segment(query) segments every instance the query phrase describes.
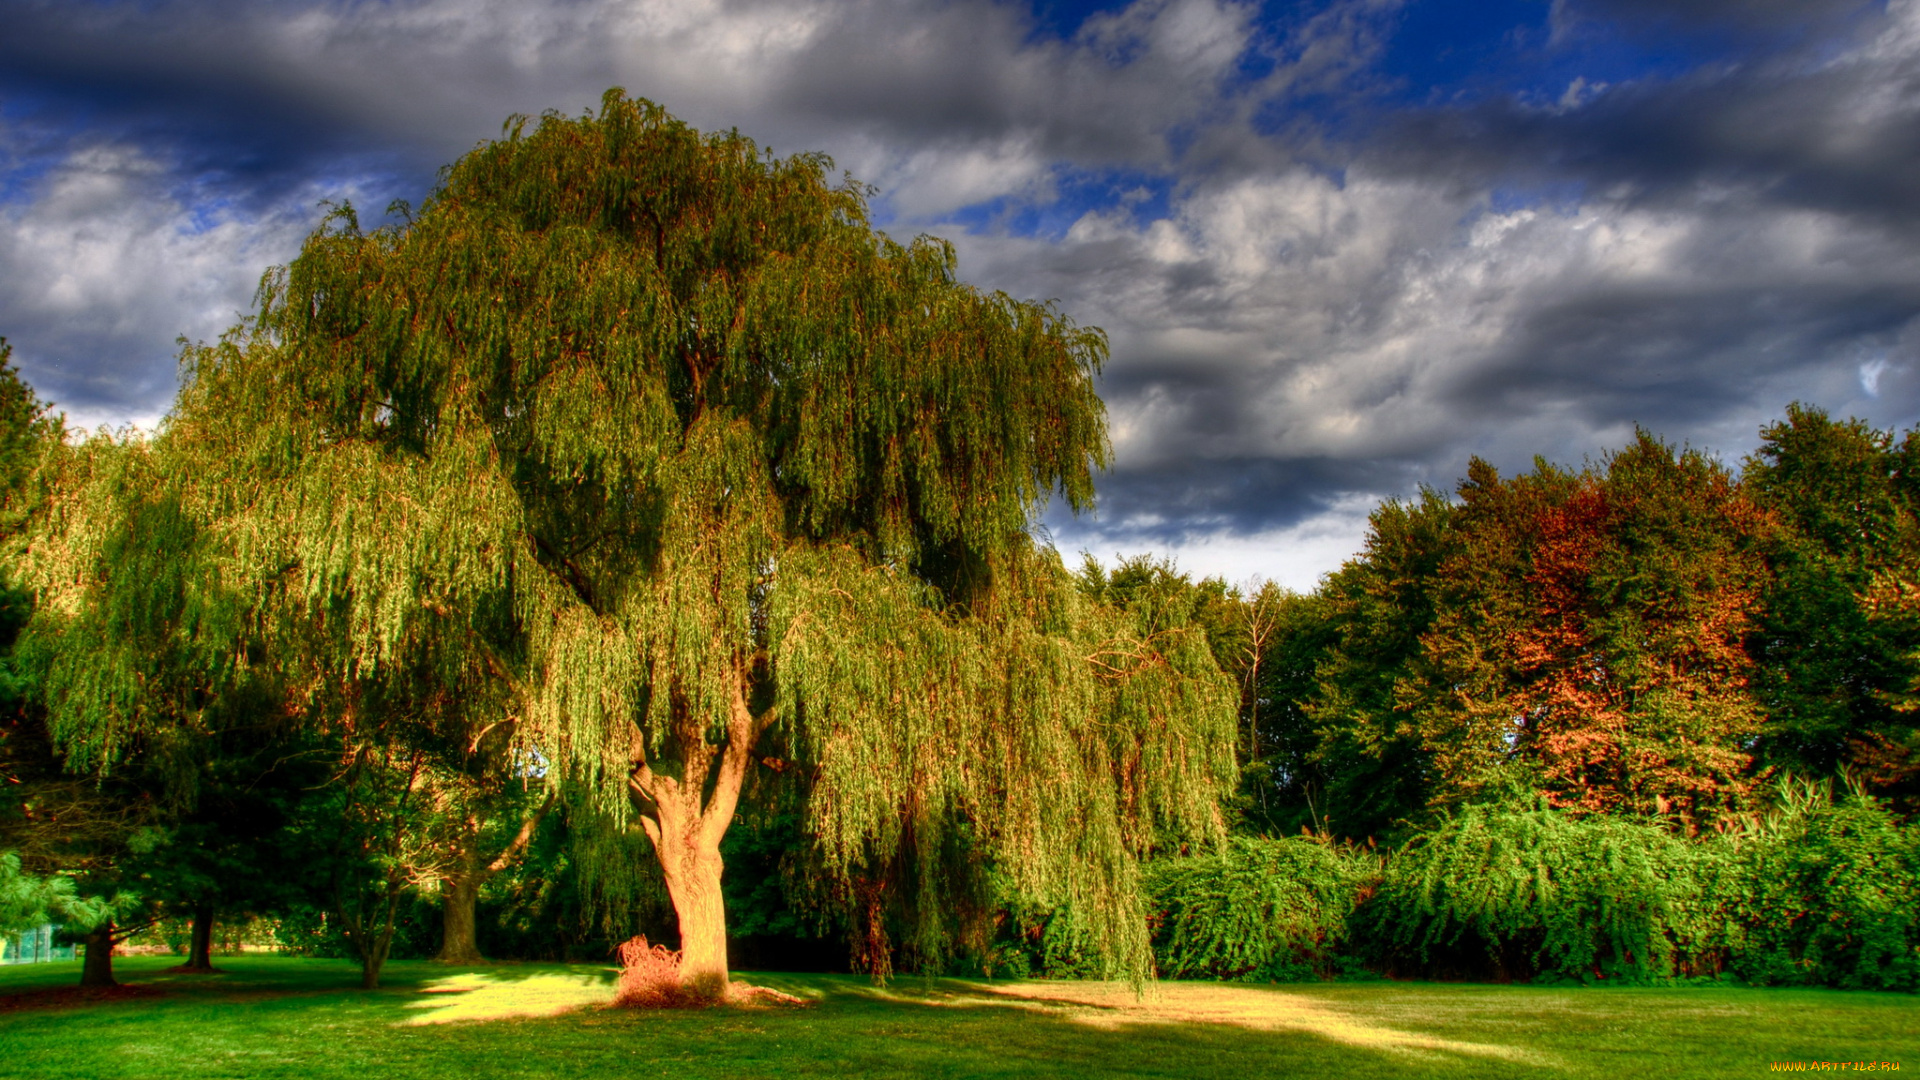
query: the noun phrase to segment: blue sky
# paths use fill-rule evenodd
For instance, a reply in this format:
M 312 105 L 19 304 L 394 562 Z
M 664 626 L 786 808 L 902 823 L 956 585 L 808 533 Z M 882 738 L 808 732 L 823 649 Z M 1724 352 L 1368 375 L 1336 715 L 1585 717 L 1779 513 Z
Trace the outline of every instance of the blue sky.
M 1737 460 L 1791 400 L 1906 428 L 1920 410 L 1920 4 L 1757 0 L 1322 0 L 1303 4 L 1173 0 L 1088 4 L 975 0 L 279 0 L 0 0 L 0 325 L 26 377 L 80 426 L 158 423 L 173 395 L 175 338 L 212 338 L 246 311 L 262 270 L 291 257 L 329 199 L 373 210 L 425 194 L 436 168 L 498 132 L 509 113 L 579 112 L 616 84 L 706 128 L 736 127 L 778 153 L 820 149 L 879 190 L 884 228 L 953 238 L 970 281 L 1046 299 L 1112 335 L 1105 382 L 1117 457 L 1093 519 L 1048 518 L 1063 549 L 1173 552 L 1188 569 L 1307 587 L 1359 547 L 1369 507 L 1424 483 L 1450 488 L 1476 453 L 1511 471 L 1538 455 L 1573 463 L 1624 443 L 1636 424 Z

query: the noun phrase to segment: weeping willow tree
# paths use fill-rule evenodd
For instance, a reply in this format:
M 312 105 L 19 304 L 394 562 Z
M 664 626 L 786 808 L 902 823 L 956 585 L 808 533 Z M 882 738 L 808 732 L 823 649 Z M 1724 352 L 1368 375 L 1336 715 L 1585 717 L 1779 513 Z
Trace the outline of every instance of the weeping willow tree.
M 1050 496 L 1083 510 L 1107 453 L 1103 407 L 1093 387 L 1106 339 L 1055 309 L 960 284 L 951 246 L 925 237 L 902 246 L 873 230 L 860 184 L 831 181 L 824 156 L 772 157 L 738 134 L 704 135 L 614 90 L 597 114 L 516 122 L 449 168 L 428 200 L 399 224 L 367 231 L 342 207 L 263 286 L 257 315 L 214 345 L 192 348 L 167 436 L 198 463 L 194 508 L 232 552 L 228 573 L 301 617 L 349 681 L 435 664 L 607 819 L 645 830 L 680 922 L 685 976 L 714 993 L 727 987 L 720 842 L 754 776 L 800 789 L 821 885 L 849 897 L 879 881 L 912 897 L 914 933 L 931 948 L 987 880 L 1081 913 L 1117 969 L 1139 974 L 1150 964 L 1135 867 L 1152 845 L 1218 837 L 1218 799 L 1232 782 L 1233 695 L 1193 625 L 1154 625 L 1086 599 L 1033 529 Z

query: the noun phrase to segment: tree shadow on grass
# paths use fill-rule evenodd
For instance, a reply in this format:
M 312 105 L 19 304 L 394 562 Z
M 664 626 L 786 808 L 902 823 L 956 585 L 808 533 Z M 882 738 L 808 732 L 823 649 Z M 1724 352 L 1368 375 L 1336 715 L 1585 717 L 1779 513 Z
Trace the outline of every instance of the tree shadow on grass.
M 123 984 L 115 987 L 91 987 L 69 986 L 44 987 L 0 993 L 0 1013 L 69 1008 L 126 1000 L 158 997 L 164 994 L 163 990 L 152 986 Z
M 188 1002 L 238 1004 L 275 999 L 342 995 L 369 996 L 360 986 L 358 964 L 344 960 L 320 961 L 257 955 L 237 958 L 225 957 L 213 973 L 159 966 L 171 957 L 116 958 L 117 988 L 87 989 L 78 988 L 79 963 L 62 965 L 63 971 L 44 970 L 0 981 L 0 1012 L 114 1003 L 162 997 Z M 428 1006 L 480 990 L 478 1001 L 573 1002 L 568 1008 L 597 1002 L 592 987 L 602 983 L 611 988 L 618 970 L 601 965 L 520 965 L 511 962 L 459 968 L 415 961 L 391 964 L 373 998 L 389 1000 L 430 995 Z M 566 1009 L 530 1006 L 520 1011 L 505 1008 L 498 1015 L 553 1015 Z
M 993 984 L 946 980 L 900 980 L 890 987 L 873 987 L 854 977 L 755 975 L 752 980 L 809 1003 L 873 1012 L 876 1021 L 891 1013 L 901 1020 L 917 1012 L 936 1029 L 959 1010 L 999 1015 L 1004 1025 L 1058 1027 L 1083 1038 L 1095 1032 L 1126 1034 L 1150 1030 L 1195 1032 L 1243 1042 L 1245 1033 L 1300 1037 L 1408 1060 L 1502 1062 L 1515 1065 L 1565 1067 L 1552 1056 L 1520 1046 L 1449 1038 L 1388 1026 L 1312 996 L 1273 988 L 1191 983 L 1157 984 L 1138 996 L 1125 984 L 1085 982 L 1020 982 Z M 405 1026 L 549 1017 L 610 1005 L 617 989 L 617 975 L 609 969 L 469 969 L 425 981 L 416 991 L 421 999 L 405 1003 Z M 724 1010 L 738 1020 L 757 1010 L 735 1006 Z
M 1299 995 L 1265 988 L 1172 984 L 1140 1002 L 1125 985 L 900 979 L 890 987 L 875 988 L 857 977 L 755 975 L 752 980 L 812 1001 L 814 1008 L 764 1011 L 722 1010 L 694 1018 L 602 1011 L 572 1020 L 584 1030 L 605 1032 L 600 1045 L 659 1055 L 678 1075 L 744 1077 L 1226 1077 L 1396 1075 L 1425 1076 L 1536 1075 L 1565 1069 L 1559 1061 L 1516 1045 L 1446 1039 L 1386 1027 Z M 712 1064 L 685 1072 L 685 1062 Z
M 758 982 L 828 1007 L 868 1012 L 874 1021 L 905 1020 L 918 1012 L 930 1030 L 943 1032 L 939 1050 L 943 1058 L 983 1052 L 988 1060 L 1024 1053 L 1033 1069 L 1011 1068 L 1007 1075 L 1042 1074 L 1077 1047 L 1108 1069 L 1115 1055 L 1140 1058 L 1146 1074 L 1181 1075 L 1181 1067 L 1215 1060 L 1220 1069 L 1201 1069 L 1193 1075 L 1268 1076 L 1273 1054 L 1301 1065 L 1334 1057 L 1354 1068 L 1420 1064 L 1420 1071 L 1476 1073 L 1503 1066 L 1560 1071 L 1569 1066 L 1554 1055 L 1522 1045 L 1450 1038 L 1392 1027 L 1316 997 L 1279 988 L 1203 983 L 1159 983 L 1138 995 L 1124 983 L 1022 981 L 1001 983 L 903 979 L 886 988 L 863 985 L 856 977 L 833 978 L 768 975 L 756 977 Z M 1232 1060 L 1264 1063 L 1252 1073 L 1234 1071 Z M 1160 1060 L 1155 1053 L 1176 1053 L 1177 1060 Z M 1339 1075 L 1315 1066 L 1309 1073 Z

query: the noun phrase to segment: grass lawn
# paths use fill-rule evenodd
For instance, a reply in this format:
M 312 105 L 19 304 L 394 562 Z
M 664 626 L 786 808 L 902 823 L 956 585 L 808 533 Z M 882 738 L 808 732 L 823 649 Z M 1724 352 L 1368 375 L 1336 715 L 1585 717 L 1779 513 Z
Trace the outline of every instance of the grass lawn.
M 219 958 L 223 976 L 168 976 L 172 958 L 118 958 L 119 977 L 145 993 L 89 1002 L 33 994 L 78 982 L 77 963 L 0 967 L 0 1076 L 38 1078 L 335 1078 L 653 1077 L 1266 1077 L 1428 1076 L 1715 1077 L 1762 1075 L 1775 1060 L 1878 1060 L 1920 1071 L 1920 998 L 1905 995 L 1726 988 L 1547 988 L 1405 983 L 1256 987 L 1190 983 L 1160 984 L 1144 1001 L 1110 984 L 900 979 L 883 991 L 856 977 L 767 975 L 747 979 L 807 999 L 808 1005 L 642 1013 L 600 1007 L 611 995 L 613 972 L 603 967 L 526 964 L 452 970 L 423 962 L 390 964 L 381 991 L 362 993 L 349 963 L 251 956 Z

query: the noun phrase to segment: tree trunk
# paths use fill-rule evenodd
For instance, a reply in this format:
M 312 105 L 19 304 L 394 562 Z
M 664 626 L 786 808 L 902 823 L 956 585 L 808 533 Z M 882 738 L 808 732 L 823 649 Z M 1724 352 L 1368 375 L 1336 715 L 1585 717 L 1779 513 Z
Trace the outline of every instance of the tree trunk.
M 495 874 L 509 866 L 524 853 L 532 841 L 542 820 L 554 804 L 557 793 L 550 790 L 541 806 L 523 821 L 515 837 L 495 859 L 483 866 L 479 846 L 480 821 L 470 817 L 465 842 L 467 847 L 458 856 L 458 869 L 443 879 L 443 945 L 434 960 L 445 964 L 475 965 L 488 963 L 477 947 L 477 897 L 481 886 Z
M 386 948 L 382 947 L 376 951 L 370 951 L 363 956 L 362 988 L 369 991 L 377 989 L 379 984 L 379 976 L 385 960 Z
M 397 890 L 394 899 L 390 899 L 384 926 L 362 938 L 361 956 L 362 960 L 362 987 L 366 990 L 377 989 L 381 971 L 388 956 L 395 930 L 395 917 L 397 910 Z
M 193 910 L 193 915 L 188 959 L 184 967 L 186 971 L 211 973 L 216 970 L 211 963 L 212 934 L 215 910 L 211 904 L 198 904 Z
M 734 815 L 755 744 L 770 717 L 754 717 L 747 704 L 748 679 L 744 671 L 736 676 L 726 742 L 715 753 L 687 755 L 679 778 L 655 772 L 639 750 L 643 743 L 636 728 L 634 765 L 629 785 L 646 803 L 640 820 L 656 850 L 681 929 L 681 985 L 697 995 L 724 1000 L 730 991 L 725 913 L 721 882 L 724 866 L 719 847 Z M 704 726 L 690 726 L 678 734 L 683 746 L 706 747 Z
M 85 953 L 81 983 L 81 987 L 110 987 L 118 985 L 112 970 L 112 955 L 115 945 L 114 935 L 115 923 L 110 919 L 92 928 L 84 937 Z
M 487 962 L 477 947 L 476 909 L 478 892 L 483 877 L 477 864 L 478 858 L 475 852 L 466 856 L 464 872 L 446 877 L 442 883 L 443 919 L 443 942 L 435 960 L 440 963 L 458 965 L 479 965 Z
M 335 904 L 346 937 L 362 962 L 362 987 L 368 990 L 377 989 L 380 972 L 389 954 L 396 927 L 399 900 L 404 887 L 404 879 L 390 876 L 383 884 L 385 893 L 375 900 L 362 892 L 350 906 L 343 895 Z
M 681 941 L 681 978 L 684 988 L 704 997 L 724 999 L 730 987 L 727 953 L 727 932 L 721 881 L 724 866 L 716 841 L 704 844 L 696 818 L 694 835 L 668 839 L 666 847 L 678 857 L 661 852 L 667 888 L 678 919 Z

